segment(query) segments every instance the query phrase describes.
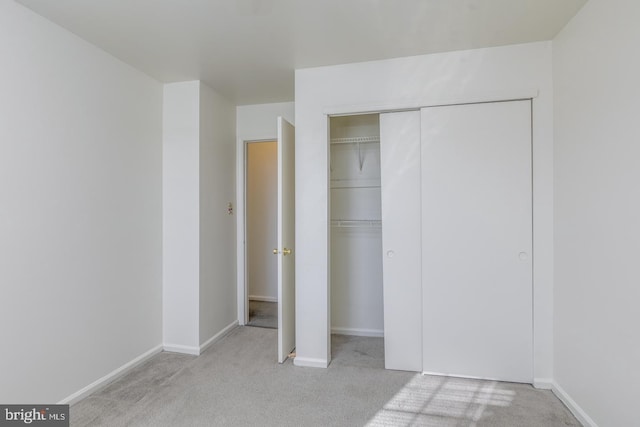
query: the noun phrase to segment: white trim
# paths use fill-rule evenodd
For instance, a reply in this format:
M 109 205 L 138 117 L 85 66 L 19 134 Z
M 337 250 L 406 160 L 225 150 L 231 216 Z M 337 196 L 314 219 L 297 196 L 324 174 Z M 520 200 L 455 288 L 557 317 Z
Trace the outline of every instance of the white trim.
M 163 351 L 177 353 L 199 356 L 200 352 L 200 347 L 193 346 L 189 346 L 167 343 L 163 343 Z
M 370 337 L 384 337 L 384 330 L 371 329 L 349 328 L 333 327 L 331 331 L 332 334 L 345 335 L 355 336 Z
M 328 368 L 328 361 L 325 359 L 306 358 L 302 358 L 298 356 L 296 356 L 293 361 L 295 366 L 303 367 L 322 368 Z
M 270 302 L 277 303 L 279 298 L 275 297 L 265 296 L 249 295 L 247 300 L 253 301 Z
M 553 196 L 550 202 L 546 199 L 553 194 L 553 185 L 548 181 L 549 173 L 553 176 L 553 141 L 552 122 L 553 101 L 548 97 L 554 93 L 551 85 L 547 94 L 538 88 L 530 87 L 515 91 L 495 91 L 470 97 L 464 94 L 452 96 L 448 94 L 440 98 L 428 98 L 405 101 L 391 101 L 384 103 L 329 105 L 323 107 L 322 112 L 328 126 L 323 127 L 318 139 L 324 141 L 325 147 L 329 154 L 330 137 L 328 124 L 330 116 L 353 115 L 418 110 L 422 108 L 450 105 L 459 105 L 480 103 L 503 102 L 518 100 L 531 100 L 532 118 L 532 189 L 533 259 L 542 259 L 541 254 L 553 249 L 552 239 Z M 552 275 L 553 267 L 545 261 L 534 263 L 532 280 L 533 304 L 532 310 L 533 322 L 533 375 L 549 375 L 553 364 L 551 352 L 552 345 L 549 338 L 553 336 L 551 326 L 543 324 L 548 318 L 542 312 L 543 308 L 552 307 L 552 299 L 547 295 L 538 296 L 542 290 L 548 292 L 552 286 L 545 287 L 545 281 L 552 284 Z M 331 302 L 330 263 L 327 253 L 327 310 L 328 314 L 326 335 L 333 333 L 330 324 Z M 330 245 L 330 230 L 331 224 L 327 213 L 327 244 Z M 328 337 L 327 353 L 331 352 L 330 336 Z M 540 335 L 545 338 L 545 343 L 538 344 Z M 545 172 L 545 168 L 550 168 L 551 172 Z M 546 89 L 545 83 L 540 84 Z
M 598 427 L 594 420 L 590 418 L 587 414 L 569 395 L 556 381 L 552 381 L 552 386 L 551 390 L 565 405 L 584 427 Z
M 529 88 L 517 92 L 511 91 L 502 92 L 497 90 L 493 92 L 470 97 L 465 95 L 456 95 L 446 94 L 438 99 L 432 97 L 407 101 L 345 105 L 338 105 L 328 106 L 323 109 L 323 114 L 328 116 L 351 115 L 405 111 L 431 107 L 480 103 L 501 102 L 519 100 L 535 99 L 539 97 L 540 91 L 538 88 Z
M 234 329 L 238 326 L 238 322 L 239 321 L 235 320 L 224 328 L 219 332 L 202 344 L 200 346 L 200 354 L 202 354 L 204 350 L 213 344 L 219 341 L 223 338 Z
M 553 386 L 553 379 L 549 378 L 534 378 L 533 383 L 534 388 L 544 390 L 552 390 Z
M 163 347 L 162 345 L 158 345 L 128 362 L 99 379 L 58 402 L 58 404 L 64 404 L 73 405 L 86 397 L 104 388 L 111 383 L 124 375 L 133 369 L 151 358 L 162 351 Z
M 531 381 L 527 381 L 509 380 L 488 377 L 465 375 L 451 374 L 436 372 L 427 371 L 423 371 L 421 375 L 427 375 L 447 377 L 456 378 L 470 379 L 479 380 L 489 381 L 508 382 L 526 384 L 531 384 Z
M 246 296 L 245 236 L 245 200 L 244 196 L 245 178 L 245 143 L 243 138 L 238 137 L 236 145 L 236 243 L 237 241 L 236 250 L 237 291 L 237 312 L 239 325 L 244 325 L 247 323 Z

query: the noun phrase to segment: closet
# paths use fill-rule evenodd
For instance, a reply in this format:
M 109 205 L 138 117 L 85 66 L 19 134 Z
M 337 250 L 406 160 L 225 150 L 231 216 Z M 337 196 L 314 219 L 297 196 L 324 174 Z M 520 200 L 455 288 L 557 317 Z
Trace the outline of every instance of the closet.
M 384 336 L 385 368 L 530 383 L 533 379 L 532 188 L 532 169 L 531 100 L 430 107 L 409 111 L 330 118 L 331 192 L 331 316 L 333 332 L 361 335 Z
M 330 122 L 330 180 L 331 224 L 330 244 L 331 294 L 331 328 L 333 333 L 380 337 L 384 336 L 385 368 L 420 372 L 422 365 L 422 336 L 420 261 L 420 111 L 333 117 Z
M 383 336 L 383 320 L 382 259 L 380 163 L 380 140 L 378 114 L 335 117 L 330 118 L 330 213 L 331 223 L 330 246 L 331 294 L 331 333 L 366 336 Z

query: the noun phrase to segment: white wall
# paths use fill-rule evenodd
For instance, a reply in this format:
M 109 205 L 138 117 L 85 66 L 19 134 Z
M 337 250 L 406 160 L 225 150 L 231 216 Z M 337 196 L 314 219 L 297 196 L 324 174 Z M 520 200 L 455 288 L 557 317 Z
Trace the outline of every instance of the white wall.
M 10 0 L 0 0 L 0 298 L 2 302 L 0 312 L 0 368 L 1 372 L 0 403 L 59 402 L 144 353 L 160 349 L 161 340 L 161 173 L 162 85 Z
M 204 84 L 200 84 L 200 155 L 199 159 L 200 181 L 200 288 L 199 311 L 200 315 L 199 344 L 203 345 L 220 333 L 233 326 L 237 319 L 236 303 L 236 240 L 235 231 L 236 217 L 234 212 L 230 216 L 227 210 L 229 202 L 235 208 L 235 129 L 236 123 L 235 106 Z
M 276 141 L 247 143 L 246 192 L 246 243 L 247 267 L 246 271 L 248 294 L 249 299 L 276 302 L 278 297 L 277 280 L 277 257 L 272 254 L 272 249 L 277 247 L 277 145 Z
M 235 217 L 228 214 L 228 204 L 234 205 L 235 108 L 225 99 L 198 80 L 164 85 L 163 161 L 163 240 L 164 244 L 163 285 L 163 341 L 165 349 L 198 355 L 204 346 L 236 323 Z
M 246 141 L 277 140 L 277 117 L 281 116 L 294 125 L 294 102 L 288 102 L 280 103 L 262 104 L 238 106 L 236 110 L 236 192 L 237 207 L 236 238 L 238 243 L 237 248 L 237 285 L 238 319 L 240 323 L 244 325 L 247 311 L 245 305 L 247 292 L 246 287 L 245 237 L 245 226 L 244 222 L 245 208 L 245 183 Z
M 291 123 L 294 123 L 294 109 L 295 105 L 292 101 L 282 103 L 273 103 L 267 104 L 245 105 L 236 107 L 236 128 L 237 138 L 245 141 L 269 139 L 274 140 L 277 138 L 277 124 L 276 120 L 278 116 L 282 116 Z
M 640 3 L 630 0 L 590 0 L 554 41 L 555 129 L 555 225 L 555 378 L 559 386 L 583 411 L 583 423 L 604 426 L 629 426 L 638 424 L 637 400 L 640 395 L 640 342 L 638 331 L 640 325 L 638 255 L 640 251 L 640 169 L 640 129 L 638 101 L 640 97 L 640 58 L 637 53 L 640 42 L 640 28 L 636 20 L 640 15 Z
M 326 366 L 330 359 L 329 337 L 328 246 L 328 173 L 327 114 L 380 111 L 440 104 L 536 97 L 533 102 L 534 126 L 534 271 L 534 375 L 539 385 L 549 385 L 552 374 L 553 247 L 553 160 L 552 129 L 553 121 L 551 67 L 551 43 L 544 42 L 522 45 L 447 53 L 301 70 L 296 70 L 296 216 L 297 350 L 296 365 Z
M 164 85 L 163 112 L 163 342 L 166 348 L 176 351 L 196 352 L 200 344 L 199 327 L 200 253 L 200 81 L 186 82 L 169 84 Z

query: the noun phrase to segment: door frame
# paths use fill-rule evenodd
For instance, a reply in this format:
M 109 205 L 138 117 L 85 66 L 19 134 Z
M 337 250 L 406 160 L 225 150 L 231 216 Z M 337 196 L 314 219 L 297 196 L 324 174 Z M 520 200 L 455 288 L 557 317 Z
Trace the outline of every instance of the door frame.
M 247 325 L 249 312 L 247 308 L 248 304 L 247 271 L 246 224 L 246 182 L 247 162 L 248 144 L 252 143 L 269 142 L 277 141 L 277 134 L 275 135 L 261 135 L 249 137 L 238 137 L 236 145 L 236 213 L 237 217 L 236 224 L 236 239 L 237 243 L 236 248 L 237 252 L 236 257 L 237 275 L 236 279 L 237 293 L 237 315 L 239 326 Z
M 337 105 L 326 105 L 322 108 L 323 132 L 319 137 L 323 142 L 329 162 L 330 139 L 329 130 L 331 117 L 337 116 L 390 113 L 414 110 L 430 107 L 530 100 L 532 119 L 532 210 L 533 236 L 532 257 L 537 260 L 532 267 L 533 335 L 533 384 L 535 388 L 550 389 L 553 383 L 547 375 L 551 365 L 549 355 L 552 348 L 552 306 L 553 284 L 552 261 L 547 255 L 552 249 L 552 227 L 551 223 L 553 195 L 550 178 L 553 174 L 551 155 L 553 146 L 547 141 L 552 140 L 548 133 L 549 117 L 549 108 L 548 97 L 541 95 L 539 90 L 528 89 L 513 93 L 494 94 L 476 97 L 460 97 L 446 98 L 437 102 L 428 99 L 403 102 Z M 330 277 L 331 271 L 330 258 L 327 254 L 326 264 L 327 334 L 326 361 L 318 362 L 313 359 L 298 358 L 294 363 L 298 366 L 327 367 L 331 361 L 331 282 Z M 330 221 L 326 220 L 326 246 L 330 248 Z M 330 212 L 330 197 L 327 189 L 327 212 Z

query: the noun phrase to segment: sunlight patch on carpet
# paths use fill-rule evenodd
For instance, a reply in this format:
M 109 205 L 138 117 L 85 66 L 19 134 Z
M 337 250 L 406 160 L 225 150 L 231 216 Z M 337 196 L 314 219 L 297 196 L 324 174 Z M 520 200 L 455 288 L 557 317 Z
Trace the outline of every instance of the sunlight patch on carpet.
M 478 382 L 460 378 L 440 377 L 417 374 L 392 398 L 388 401 L 380 411 L 367 423 L 368 427 L 421 425 L 428 426 L 452 426 L 459 425 L 460 421 L 466 421 L 472 426 L 485 415 L 490 415 L 493 407 L 509 407 L 516 396 L 514 391 L 501 388 L 500 383 L 495 381 L 488 381 Z

